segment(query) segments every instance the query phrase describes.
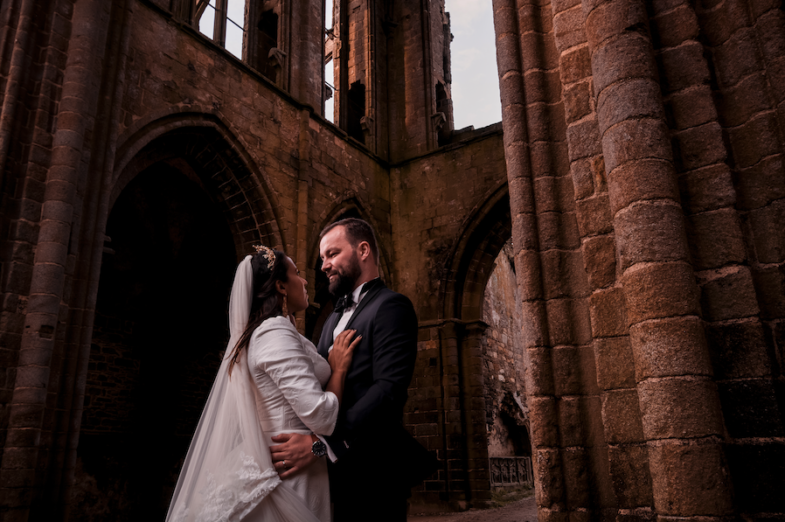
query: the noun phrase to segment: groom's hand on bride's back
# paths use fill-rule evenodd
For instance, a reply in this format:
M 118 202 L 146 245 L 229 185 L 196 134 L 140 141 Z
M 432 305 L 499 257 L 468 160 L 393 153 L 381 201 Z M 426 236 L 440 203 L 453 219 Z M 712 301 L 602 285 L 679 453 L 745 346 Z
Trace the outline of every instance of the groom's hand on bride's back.
M 285 433 L 272 437 L 272 440 L 278 444 L 270 446 L 274 467 L 282 479 L 287 478 L 302 469 L 307 467 L 319 458 L 314 455 L 312 448 L 314 440 L 312 435 L 289 433 Z

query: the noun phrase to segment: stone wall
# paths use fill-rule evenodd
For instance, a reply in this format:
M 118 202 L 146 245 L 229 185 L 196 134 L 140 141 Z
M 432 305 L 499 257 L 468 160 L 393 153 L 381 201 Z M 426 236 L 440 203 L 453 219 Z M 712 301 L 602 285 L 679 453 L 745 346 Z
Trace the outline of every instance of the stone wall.
M 484 291 L 483 322 L 488 325 L 481 340 L 484 361 L 483 376 L 485 382 L 486 420 L 488 435 L 489 457 L 531 455 L 531 448 L 528 435 L 528 413 L 524 383 L 524 364 L 522 346 L 522 326 L 520 310 L 520 300 L 513 263 L 513 248 L 510 240 L 498 255 Z

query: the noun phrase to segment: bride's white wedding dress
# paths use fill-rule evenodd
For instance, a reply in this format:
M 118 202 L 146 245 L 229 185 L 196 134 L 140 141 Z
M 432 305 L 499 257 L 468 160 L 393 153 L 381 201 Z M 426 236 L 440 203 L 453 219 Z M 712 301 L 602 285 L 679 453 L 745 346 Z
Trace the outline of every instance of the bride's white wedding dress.
M 331 434 L 338 416 L 338 402 L 334 393 L 322 391 L 322 386 L 329 378 L 330 370 L 313 345 L 301 336 L 287 319 L 278 317 L 268 319 L 255 331 L 247 350 L 241 351 L 235 364 L 231 366 L 232 352 L 247 324 L 251 308 L 253 281 L 250 255 L 238 265 L 229 305 L 230 340 L 183 465 L 166 518 L 168 522 L 328 522 L 330 505 L 326 461 L 322 459 L 288 479 L 282 481 L 274 468 L 269 448 L 272 436 L 283 432 Z
M 259 417 L 263 431 L 269 445 L 277 444 L 270 437 L 283 433 L 315 433 L 328 435 L 333 432 L 338 414 L 338 399 L 333 393 L 321 391 L 331 376 L 330 366 L 318 353 L 315 346 L 298 332 L 289 320 L 279 316 L 268 319 L 254 332 L 248 351 L 248 364 L 258 392 L 256 399 Z M 321 458 L 303 470 L 283 481 L 303 499 L 311 511 L 323 522 L 330 521 L 330 500 L 326 458 Z M 259 507 L 264 508 L 264 501 Z

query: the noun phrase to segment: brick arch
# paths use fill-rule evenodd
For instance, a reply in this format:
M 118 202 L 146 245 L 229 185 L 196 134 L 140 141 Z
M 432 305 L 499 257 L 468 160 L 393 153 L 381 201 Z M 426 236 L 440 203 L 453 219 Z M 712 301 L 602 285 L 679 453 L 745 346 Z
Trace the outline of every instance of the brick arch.
M 464 224 L 445 265 L 440 287 L 443 319 L 458 319 L 465 322 L 479 321 L 482 317 L 482 307 L 484 290 L 495 260 L 504 245 L 512 236 L 512 223 L 510 210 L 508 185 L 504 183 L 490 191 L 470 213 Z
M 251 251 L 251 245 L 259 242 L 281 249 L 284 244 L 271 194 L 269 181 L 234 133 L 213 113 L 182 113 L 176 112 L 153 121 L 129 133 L 119 149 L 112 179 L 107 214 L 123 189 L 134 177 L 155 163 L 164 162 L 174 165 L 206 191 L 222 210 L 231 229 L 238 255 Z

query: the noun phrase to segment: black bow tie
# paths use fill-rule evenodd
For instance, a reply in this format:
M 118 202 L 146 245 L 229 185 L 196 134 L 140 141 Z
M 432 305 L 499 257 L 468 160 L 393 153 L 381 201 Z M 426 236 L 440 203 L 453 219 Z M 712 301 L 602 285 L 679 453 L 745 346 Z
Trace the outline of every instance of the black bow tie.
M 334 308 L 335 312 L 341 314 L 347 309 L 351 307 L 355 304 L 352 298 L 352 294 L 347 294 L 338 299 L 336 303 Z

